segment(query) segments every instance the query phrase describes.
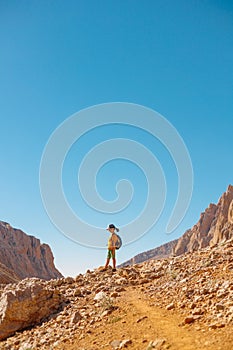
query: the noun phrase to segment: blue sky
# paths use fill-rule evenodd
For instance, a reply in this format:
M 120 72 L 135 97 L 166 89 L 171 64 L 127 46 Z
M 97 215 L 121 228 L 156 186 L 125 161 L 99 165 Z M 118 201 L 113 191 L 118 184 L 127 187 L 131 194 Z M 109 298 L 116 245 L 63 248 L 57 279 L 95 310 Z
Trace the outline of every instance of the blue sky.
M 129 137 L 144 144 L 158 157 L 166 177 L 168 193 L 165 207 L 160 219 L 153 229 L 137 241 L 121 249 L 118 254 L 118 262 L 122 262 L 138 253 L 178 237 L 198 220 L 200 214 L 211 202 L 215 202 L 233 180 L 233 163 L 232 159 L 233 139 L 233 1 L 207 0 L 171 1 L 13 1 L 0 0 L 0 108 L 1 128 L 0 147 L 1 155 L 0 200 L 0 219 L 35 236 L 52 247 L 56 265 L 64 275 L 74 275 L 105 263 L 105 250 L 84 247 L 68 239 L 55 228 L 46 213 L 41 200 L 39 182 L 39 167 L 44 148 L 53 131 L 72 114 L 96 104 L 112 102 L 128 102 L 143 105 L 159 112 L 174 126 L 182 137 L 189 151 L 193 163 L 194 177 L 193 195 L 189 209 L 180 226 L 170 235 L 165 234 L 165 227 L 175 201 L 177 192 L 177 174 L 171 158 L 159 141 L 134 128 L 106 126 L 92 131 L 84 137 L 78 149 L 76 144 L 71 148 L 64 166 L 64 191 L 74 210 L 78 208 L 84 219 L 105 226 L 112 220 L 116 225 L 123 224 L 142 208 L 145 199 L 146 183 L 142 173 L 133 164 L 120 160 L 110 167 L 104 167 L 97 178 L 97 186 L 102 196 L 109 200 L 114 197 L 114 177 L 127 177 L 134 183 L 135 197 L 131 207 L 122 217 L 92 215 L 74 192 L 77 188 L 77 170 L 81 157 L 96 144 L 111 137 Z

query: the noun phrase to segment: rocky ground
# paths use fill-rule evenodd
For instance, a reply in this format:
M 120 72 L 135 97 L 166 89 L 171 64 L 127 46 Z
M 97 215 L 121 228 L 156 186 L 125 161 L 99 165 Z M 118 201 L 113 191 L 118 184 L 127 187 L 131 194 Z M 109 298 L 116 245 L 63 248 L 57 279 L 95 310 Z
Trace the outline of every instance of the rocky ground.
M 41 349 L 58 350 L 73 349 L 86 350 L 109 349 L 136 349 L 141 350 L 164 349 L 176 349 L 180 350 L 205 349 L 223 350 L 232 349 L 233 339 L 233 238 L 223 243 L 194 252 L 175 257 L 158 260 L 153 260 L 129 267 L 118 268 L 114 273 L 111 268 L 103 273 L 100 269 L 87 272 L 74 278 L 69 277 L 56 280 L 44 281 L 37 279 L 26 279 L 17 284 L 11 284 L 1 288 L 0 309 L 0 335 L 2 325 L 7 324 L 7 316 L 13 323 L 16 312 L 18 322 L 20 317 L 24 320 L 30 305 L 40 294 L 44 297 L 41 307 L 46 315 L 33 308 L 32 314 L 34 318 L 31 324 L 22 323 L 27 329 L 19 331 L 0 342 L 0 349 L 17 350 Z M 24 289 L 28 294 L 31 287 L 32 292 L 30 302 L 25 302 Z M 11 305 L 11 301 L 15 303 L 16 295 L 19 295 L 19 303 Z M 8 300 L 8 308 L 6 311 L 6 300 Z M 54 306 L 51 310 L 49 305 Z

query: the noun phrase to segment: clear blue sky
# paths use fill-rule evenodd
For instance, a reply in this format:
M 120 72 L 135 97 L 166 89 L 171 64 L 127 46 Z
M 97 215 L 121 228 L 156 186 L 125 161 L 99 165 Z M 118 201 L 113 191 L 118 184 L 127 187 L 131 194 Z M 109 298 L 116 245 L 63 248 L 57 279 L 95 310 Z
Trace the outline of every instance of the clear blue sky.
M 169 236 L 163 232 L 177 194 L 177 175 L 169 157 L 157 140 L 153 141 L 148 135 L 122 127 L 120 134 L 126 137 L 129 130 L 132 138 L 149 146 L 160 160 L 168 183 L 168 197 L 164 211 L 158 224 L 139 240 L 123 248 L 118 254 L 118 262 L 122 262 L 138 253 L 178 237 L 198 220 L 200 214 L 211 202 L 215 202 L 233 180 L 233 5 L 232 1 L 217 0 L 95 1 L 16 1 L 0 0 L 0 108 L 1 128 L 0 147 L 1 155 L 0 200 L 0 220 L 5 221 L 50 245 L 54 254 L 56 265 L 64 275 L 74 275 L 104 263 L 106 254 L 104 250 L 84 247 L 68 239 L 54 227 L 46 213 L 41 200 L 39 184 L 39 168 L 43 150 L 52 132 L 72 114 L 82 109 L 96 104 L 118 101 L 140 104 L 158 111 L 173 124 L 183 138 L 191 156 L 194 172 L 194 186 L 192 200 L 188 211 L 180 226 Z M 96 221 L 105 228 L 110 219 L 108 215 L 100 220 L 79 203 L 74 195 L 78 163 L 77 150 L 73 147 L 64 166 L 64 187 L 67 197 L 74 209 L 78 205 L 85 220 Z M 113 168 L 115 173 L 123 171 L 123 177 L 136 178 L 135 187 L 136 202 L 127 214 L 131 220 L 134 212 L 138 210 L 137 204 L 145 200 L 145 182 L 140 171 L 122 160 Z M 105 139 L 108 134 L 119 133 L 107 126 L 88 135 L 84 142 L 82 150 L 86 150 Z M 97 177 L 97 185 L 102 196 L 111 197 L 112 192 L 104 184 L 112 179 L 109 170 L 103 169 L 104 181 Z M 127 219 L 110 218 L 117 225 Z

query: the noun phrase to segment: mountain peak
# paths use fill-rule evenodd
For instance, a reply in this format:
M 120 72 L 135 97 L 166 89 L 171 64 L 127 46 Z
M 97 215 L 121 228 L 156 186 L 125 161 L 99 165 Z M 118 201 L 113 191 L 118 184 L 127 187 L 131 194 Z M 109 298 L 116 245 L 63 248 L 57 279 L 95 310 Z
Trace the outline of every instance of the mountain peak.
M 201 215 L 199 221 L 194 225 L 192 229 L 187 230 L 179 239 L 175 249 L 175 254 L 178 255 L 203 248 L 209 245 L 213 245 L 227 239 L 233 237 L 233 186 L 229 185 L 227 189 L 219 199 L 218 204 L 213 204 L 211 203 Z
M 178 256 L 187 252 L 192 252 L 204 248 L 208 246 L 212 246 L 219 242 L 227 240 L 233 237 L 233 186 L 230 184 L 226 190 L 219 199 L 218 204 L 210 203 L 209 206 L 200 215 L 199 221 L 191 228 L 186 231 L 179 239 L 172 241 L 150 250 L 139 254 L 121 265 L 119 266 L 133 265 L 131 264 L 140 263 L 152 259 L 159 259 L 174 255 Z

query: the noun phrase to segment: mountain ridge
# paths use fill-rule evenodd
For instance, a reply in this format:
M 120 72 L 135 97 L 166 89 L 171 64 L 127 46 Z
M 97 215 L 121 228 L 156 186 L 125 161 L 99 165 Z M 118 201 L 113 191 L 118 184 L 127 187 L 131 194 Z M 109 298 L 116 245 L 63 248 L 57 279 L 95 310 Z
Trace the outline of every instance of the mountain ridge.
M 174 252 L 175 255 L 180 255 L 189 252 L 204 248 L 210 245 L 211 246 L 231 238 L 233 235 L 233 186 L 229 185 L 226 191 L 220 197 L 217 204 L 210 203 L 210 205 L 200 214 L 200 218 L 198 222 L 190 229 L 189 229 L 179 238 L 176 246 Z
M 200 215 L 198 222 L 191 228 L 185 231 L 178 239 L 171 241 L 149 250 L 140 253 L 118 266 L 121 266 L 132 265 L 136 263 L 140 263 L 152 259 L 160 259 L 172 256 L 178 256 L 188 252 L 192 252 L 210 246 L 212 246 L 223 241 L 230 239 L 233 235 L 233 186 L 229 185 L 226 191 L 220 197 L 217 204 L 211 203 L 209 205 Z
M 177 240 L 170 241 L 157 247 L 144 252 L 138 254 L 132 258 L 123 263 L 119 265 L 119 267 L 123 267 L 128 265 L 132 265 L 140 263 L 147 261 L 151 259 L 160 259 L 168 257 L 172 255 L 175 247 L 179 239 L 175 239 Z
M 12 227 L 9 223 L 0 220 L 0 283 L 13 283 L 17 280 L 21 280 L 28 277 L 35 277 L 47 280 L 54 278 L 61 278 L 62 274 L 57 270 L 54 264 L 54 258 L 50 247 L 46 244 L 41 244 L 40 240 L 31 235 L 28 235 L 21 230 Z

